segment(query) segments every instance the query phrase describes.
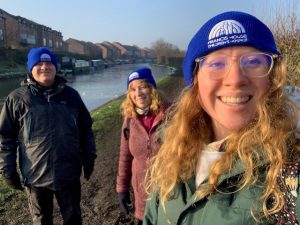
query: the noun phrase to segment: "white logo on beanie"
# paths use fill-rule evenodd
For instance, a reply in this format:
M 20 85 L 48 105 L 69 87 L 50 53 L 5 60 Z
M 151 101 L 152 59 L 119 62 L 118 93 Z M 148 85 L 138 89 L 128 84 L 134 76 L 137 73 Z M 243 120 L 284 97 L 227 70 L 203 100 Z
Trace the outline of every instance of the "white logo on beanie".
M 214 25 L 209 34 L 208 39 L 208 48 L 211 48 L 224 45 L 224 46 L 228 45 L 232 45 L 234 43 L 243 43 L 248 41 L 247 35 L 244 26 L 239 22 L 235 20 L 224 20 Z
M 129 82 L 130 81 L 134 79 L 139 78 L 139 73 L 138 72 L 134 72 L 130 74 L 128 78 Z
M 40 61 L 42 62 L 47 61 L 51 61 L 51 56 L 49 54 L 45 53 L 43 53 L 40 57 Z

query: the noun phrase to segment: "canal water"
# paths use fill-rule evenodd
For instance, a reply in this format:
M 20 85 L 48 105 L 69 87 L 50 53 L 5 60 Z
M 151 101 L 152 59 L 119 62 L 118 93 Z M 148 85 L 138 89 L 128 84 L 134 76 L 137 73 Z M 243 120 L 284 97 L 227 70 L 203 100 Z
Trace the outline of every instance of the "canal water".
M 126 92 L 127 88 L 127 82 L 126 84 L 127 77 L 131 71 L 137 68 L 145 66 L 151 68 L 153 75 L 157 81 L 162 78 L 173 73 L 172 69 L 168 67 L 156 66 L 152 66 L 148 64 L 125 64 L 108 68 L 92 74 L 70 75 L 66 77 L 69 85 L 78 91 L 87 107 L 90 111 L 96 108 L 113 99 L 122 95 Z M 7 95 L 14 89 L 20 86 L 20 82 L 25 78 L 0 79 L 0 106 L 2 109 L 2 105 Z

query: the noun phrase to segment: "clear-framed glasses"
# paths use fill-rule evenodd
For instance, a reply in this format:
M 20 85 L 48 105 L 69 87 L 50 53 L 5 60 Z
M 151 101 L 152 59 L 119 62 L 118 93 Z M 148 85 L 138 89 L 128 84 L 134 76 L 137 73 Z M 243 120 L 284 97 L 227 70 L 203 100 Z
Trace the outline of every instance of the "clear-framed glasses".
M 274 64 L 274 60 L 278 57 L 278 55 L 260 52 L 253 52 L 247 53 L 242 55 L 237 58 L 233 57 L 230 57 L 226 55 L 218 54 L 208 55 L 204 57 L 196 58 L 195 62 L 198 64 L 200 72 L 205 76 L 212 79 L 220 79 L 227 75 L 233 63 L 233 61 L 237 61 L 242 72 L 242 75 L 249 77 L 263 77 L 269 75 L 272 69 Z

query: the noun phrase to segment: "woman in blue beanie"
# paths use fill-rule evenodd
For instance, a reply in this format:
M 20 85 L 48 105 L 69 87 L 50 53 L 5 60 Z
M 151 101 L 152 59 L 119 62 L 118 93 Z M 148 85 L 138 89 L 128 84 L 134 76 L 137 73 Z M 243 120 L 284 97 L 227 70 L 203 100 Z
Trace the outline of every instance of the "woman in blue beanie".
M 165 112 L 167 105 L 159 93 L 156 88 L 156 83 L 149 68 L 143 67 L 134 71 L 128 76 L 127 83 L 127 95 L 121 107 L 121 109 L 124 119 L 122 127 L 119 162 L 116 189 L 118 193 L 121 210 L 126 214 L 128 214 L 132 211 L 137 223 L 141 225 L 144 214 L 144 210 L 146 199 L 143 183 L 148 165 L 148 161 L 158 150 L 161 144 L 159 136 L 156 131 L 159 126 L 162 122 L 165 116 Z M 134 197 L 134 207 L 131 209 L 130 190 L 130 186 L 132 185 Z
M 272 34 L 268 27 L 255 17 L 246 13 L 230 11 L 217 15 L 205 23 L 190 41 L 183 64 L 184 77 L 187 85 L 170 114 L 164 130 L 164 140 L 159 152 L 152 160 L 147 181 L 147 189 L 149 196 L 145 210 L 144 225 L 178 224 L 201 225 L 215 225 L 228 224 L 232 225 L 271 224 L 299 224 L 300 213 L 299 182 L 299 140 L 297 134 L 297 119 L 299 115 L 299 108 L 288 98 L 283 89 L 286 79 L 286 69 L 283 57 L 277 48 Z

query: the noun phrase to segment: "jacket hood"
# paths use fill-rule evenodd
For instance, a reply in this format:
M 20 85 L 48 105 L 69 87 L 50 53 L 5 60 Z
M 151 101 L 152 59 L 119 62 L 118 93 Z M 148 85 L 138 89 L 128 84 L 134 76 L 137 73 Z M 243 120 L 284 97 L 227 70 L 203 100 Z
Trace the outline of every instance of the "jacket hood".
M 21 82 L 21 86 L 27 86 L 31 85 L 43 87 L 43 86 L 38 84 L 33 77 L 32 74 L 28 73 L 25 79 Z M 56 75 L 55 78 L 55 80 L 52 86 L 50 87 L 53 87 L 59 84 L 64 83 L 64 84 L 67 83 L 67 80 L 64 78 L 58 75 Z
M 27 77 L 21 82 L 21 86 L 27 86 L 35 93 L 43 93 L 46 91 L 55 93 L 59 93 L 65 86 L 67 82 L 67 80 L 66 79 L 62 77 L 57 75 L 55 76 L 55 80 L 52 86 L 48 87 L 45 87 L 37 83 L 31 74 L 27 74 Z

